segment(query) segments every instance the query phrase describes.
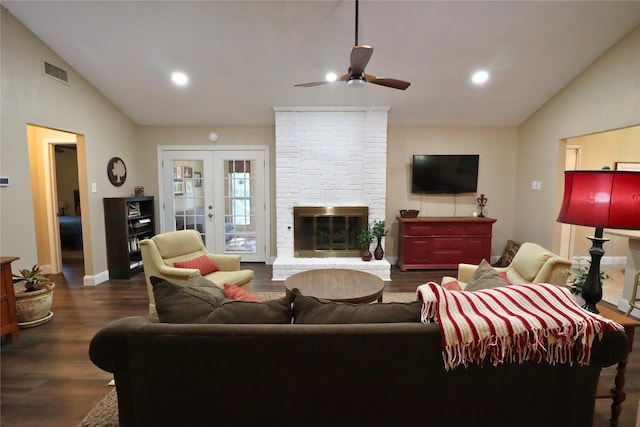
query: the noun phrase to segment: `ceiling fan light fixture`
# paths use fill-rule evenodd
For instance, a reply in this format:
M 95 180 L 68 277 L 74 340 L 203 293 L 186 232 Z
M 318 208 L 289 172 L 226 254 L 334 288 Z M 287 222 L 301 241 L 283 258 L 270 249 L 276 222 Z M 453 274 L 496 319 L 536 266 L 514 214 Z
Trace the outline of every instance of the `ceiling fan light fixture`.
M 366 81 L 365 77 L 363 76 L 351 76 L 347 81 L 347 85 L 354 87 L 360 87 L 365 85 Z

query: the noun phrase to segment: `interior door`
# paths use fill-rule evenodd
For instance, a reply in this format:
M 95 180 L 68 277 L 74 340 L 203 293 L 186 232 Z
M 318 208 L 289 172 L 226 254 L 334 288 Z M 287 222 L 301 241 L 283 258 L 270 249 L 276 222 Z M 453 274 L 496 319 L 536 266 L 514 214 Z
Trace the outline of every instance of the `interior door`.
M 222 230 L 224 238 L 215 240 L 215 253 L 240 254 L 243 261 L 266 261 L 266 239 L 265 235 L 266 223 L 265 217 L 266 206 L 265 195 L 267 188 L 265 176 L 264 157 L 264 151 L 241 150 L 243 151 L 222 150 L 214 152 L 214 182 L 215 230 Z
M 212 152 L 207 151 L 163 151 L 162 162 L 163 199 L 161 208 L 162 212 L 162 231 L 194 229 L 199 232 L 206 247 L 212 249 L 212 243 L 215 239 L 213 193 Z

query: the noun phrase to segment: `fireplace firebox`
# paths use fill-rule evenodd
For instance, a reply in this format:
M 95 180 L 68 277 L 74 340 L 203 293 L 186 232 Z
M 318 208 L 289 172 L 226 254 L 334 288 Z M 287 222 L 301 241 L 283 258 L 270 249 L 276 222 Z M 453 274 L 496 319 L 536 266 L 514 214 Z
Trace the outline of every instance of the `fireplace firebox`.
M 359 257 L 361 253 L 357 237 L 360 230 L 368 224 L 368 206 L 341 206 L 339 207 L 294 207 L 294 257 Z

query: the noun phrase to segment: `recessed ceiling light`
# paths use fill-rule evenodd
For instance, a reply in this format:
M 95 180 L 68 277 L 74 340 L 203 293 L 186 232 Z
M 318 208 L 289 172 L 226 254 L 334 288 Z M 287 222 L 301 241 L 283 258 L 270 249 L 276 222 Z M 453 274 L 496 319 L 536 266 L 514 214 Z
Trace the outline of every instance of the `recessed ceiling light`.
M 489 80 L 489 75 L 488 71 L 484 70 L 478 70 L 473 74 L 471 78 L 472 82 L 476 85 L 481 85 L 485 83 Z
M 188 76 L 185 74 L 181 72 L 173 72 L 171 76 L 171 81 L 172 79 L 173 83 L 179 86 L 183 86 L 187 84 L 188 84 L 189 80 Z
M 325 77 L 326 81 L 333 82 L 331 81 L 336 81 L 338 76 L 334 73 L 332 72 L 328 72 Z

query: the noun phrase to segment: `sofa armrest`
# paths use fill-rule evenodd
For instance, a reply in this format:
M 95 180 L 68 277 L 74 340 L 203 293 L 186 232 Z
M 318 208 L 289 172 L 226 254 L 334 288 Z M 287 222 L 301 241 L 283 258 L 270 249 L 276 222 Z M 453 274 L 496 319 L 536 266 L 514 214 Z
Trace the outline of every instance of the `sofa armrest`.
M 111 373 L 115 373 L 116 371 L 126 369 L 128 356 L 127 339 L 129 332 L 139 330 L 150 324 L 158 323 L 157 317 L 153 316 L 137 316 L 135 317 L 127 317 L 116 320 L 108 324 L 99 330 L 92 338 L 89 347 L 89 355 L 91 360 L 95 365 L 104 370 Z
M 199 269 L 186 268 L 182 268 L 172 267 L 162 264 L 157 266 L 157 270 L 160 276 L 170 281 L 180 284 L 184 284 L 193 273 L 199 273 Z
M 207 253 L 208 257 L 216 264 L 221 271 L 239 271 L 241 258 L 239 255 L 215 254 Z

